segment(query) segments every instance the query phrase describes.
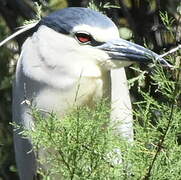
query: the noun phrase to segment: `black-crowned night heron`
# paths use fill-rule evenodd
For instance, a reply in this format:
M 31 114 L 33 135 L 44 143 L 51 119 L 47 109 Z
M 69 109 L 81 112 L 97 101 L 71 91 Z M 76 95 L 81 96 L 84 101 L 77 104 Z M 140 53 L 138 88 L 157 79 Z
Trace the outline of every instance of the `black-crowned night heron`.
M 118 30 L 114 23 L 107 17 L 99 13 L 89 9 L 83 8 L 67 8 L 62 10 L 55 12 L 44 18 L 38 23 L 36 32 L 25 41 L 17 66 L 13 95 L 13 119 L 15 123 L 19 124 L 30 130 L 33 124 L 33 119 L 30 113 L 30 107 L 24 102 L 31 101 L 37 108 L 49 111 L 54 111 L 60 117 L 66 113 L 74 105 L 90 105 L 102 97 L 110 97 L 112 104 L 112 110 L 111 117 L 113 121 L 122 121 L 118 127 L 118 131 L 126 138 L 131 141 L 133 137 L 132 124 L 131 105 L 128 88 L 126 82 L 125 72 L 123 67 L 129 65 L 135 61 L 144 62 L 149 62 L 153 58 L 158 60 L 163 64 L 170 65 L 153 52 L 133 43 L 120 39 Z M 36 163 L 34 153 L 30 151 L 32 147 L 30 140 L 22 138 L 15 130 L 14 137 L 16 160 L 18 169 L 21 180 L 32 180 L 36 172 Z M 76 103 L 74 103 L 76 94 L 78 93 Z

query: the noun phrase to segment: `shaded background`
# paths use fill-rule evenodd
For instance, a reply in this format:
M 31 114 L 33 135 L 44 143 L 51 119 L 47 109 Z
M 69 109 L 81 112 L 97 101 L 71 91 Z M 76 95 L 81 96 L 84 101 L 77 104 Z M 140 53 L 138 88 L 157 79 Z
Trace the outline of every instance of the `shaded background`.
M 116 24 L 119 27 L 120 35 L 127 40 L 132 40 L 141 45 L 146 45 L 151 49 L 159 54 L 170 49 L 171 48 L 177 46 L 181 40 L 181 4 L 180 0 L 106 0 L 94 0 L 95 5 L 99 6 L 100 10 L 107 14 Z M 21 46 L 28 35 L 24 34 L 18 37 L 14 40 L 0 48 L 0 180 L 14 180 L 18 179 L 15 164 L 12 137 L 12 128 L 10 124 L 11 120 L 11 100 L 12 80 L 14 76 L 15 69 Z M 34 0 L 0 0 L 0 41 L 17 30 L 17 27 L 21 26 L 25 20 L 29 20 L 35 18 L 36 16 Z M 69 6 L 82 6 L 86 7 L 90 1 L 86 0 L 35 0 L 42 6 L 43 16 L 55 10 Z M 171 36 L 167 29 L 162 22 L 159 15 L 162 12 L 168 11 L 168 16 L 173 18 L 172 30 L 176 36 Z M 137 83 L 131 89 L 131 93 L 133 101 L 141 100 L 137 91 Z M 127 74 L 129 78 L 136 76 L 136 72 L 127 68 Z M 143 87 L 146 91 L 151 78 L 147 77 Z M 148 68 L 143 66 L 142 64 L 141 69 Z M 154 92 L 154 86 L 150 91 Z M 154 98 L 160 98 L 159 96 Z

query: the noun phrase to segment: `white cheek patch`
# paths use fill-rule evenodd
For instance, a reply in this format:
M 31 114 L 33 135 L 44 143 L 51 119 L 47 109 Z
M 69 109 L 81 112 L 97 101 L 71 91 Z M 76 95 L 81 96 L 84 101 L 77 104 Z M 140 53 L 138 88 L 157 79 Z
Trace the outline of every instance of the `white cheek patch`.
M 87 25 L 82 24 L 82 25 L 75 26 L 72 31 L 73 33 L 76 32 L 86 32 L 92 35 L 93 38 L 97 41 L 101 42 L 105 42 L 110 40 L 119 38 L 119 34 L 118 30 L 116 26 L 114 26 L 107 28 L 103 28 L 105 29 L 98 27 L 94 27 Z
M 134 62 L 127 61 L 111 60 L 110 59 L 100 62 L 100 66 L 103 68 L 108 69 L 106 70 L 117 69 L 123 67 L 125 67 L 130 65 Z

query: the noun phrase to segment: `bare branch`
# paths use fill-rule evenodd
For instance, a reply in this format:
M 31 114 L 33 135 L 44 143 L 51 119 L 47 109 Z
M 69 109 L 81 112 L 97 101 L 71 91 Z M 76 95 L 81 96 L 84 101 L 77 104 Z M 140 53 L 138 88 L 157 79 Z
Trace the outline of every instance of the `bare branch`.
M 1 42 L 0 43 L 0 47 L 6 43 L 10 40 L 23 33 L 24 32 L 25 32 L 34 27 L 38 24 L 39 20 L 38 22 L 33 23 L 20 27 L 21 29 L 11 35 Z
M 163 58 L 164 57 L 177 51 L 180 49 L 181 49 L 181 44 L 180 44 L 175 48 L 174 48 L 163 54 L 159 56 L 159 58 Z

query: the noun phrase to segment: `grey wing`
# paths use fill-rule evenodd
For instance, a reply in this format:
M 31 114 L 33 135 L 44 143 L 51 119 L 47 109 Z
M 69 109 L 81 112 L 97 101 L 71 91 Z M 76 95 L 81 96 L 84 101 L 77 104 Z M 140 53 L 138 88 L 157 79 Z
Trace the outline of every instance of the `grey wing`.
M 27 138 L 23 138 L 21 134 L 20 136 L 21 128 L 17 130 L 14 127 L 13 136 L 14 134 L 14 139 L 15 155 L 17 167 L 20 178 L 20 180 L 33 180 L 34 177 L 36 173 L 36 166 L 35 155 L 33 151 L 32 150 L 32 146 L 31 141 Z M 20 61 L 17 66 L 16 77 L 16 78 L 13 85 L 13 102 L 12 106 L 13 118 L 13 122 L 17 124 L 17 125 L 24 126 L 27 121 L 30 122 L 32 121 L 32 117 L 27 113 L 27 108 L 25 103 L 21 103 L 24 101 L 24 87 L 23 83 L 24 79 L 23 75 L 21 71 L 21 67 L 19 67 Z

